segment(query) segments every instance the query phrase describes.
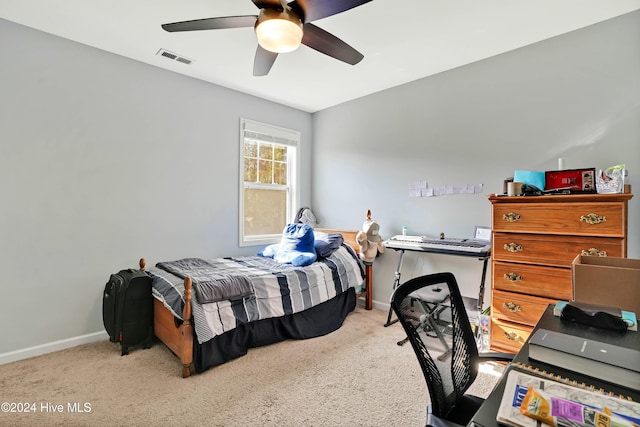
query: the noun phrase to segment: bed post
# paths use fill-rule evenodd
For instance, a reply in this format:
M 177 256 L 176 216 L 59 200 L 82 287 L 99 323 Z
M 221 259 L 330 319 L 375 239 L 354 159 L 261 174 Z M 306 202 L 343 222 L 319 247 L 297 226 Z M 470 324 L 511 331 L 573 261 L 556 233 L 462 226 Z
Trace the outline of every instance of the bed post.
M 191 315 L 192 311 L 191 306 L 192 284 L 191 278 L 187 277 L 184 281 L 184 306 L 182 316 L 183 322 L 178 328 L 178 332 L 179 336 L 177 340 L 170 337 L 176 337 L 175 332 L 170 334 L 169 336 L 165 335 L 167 327 L 165 327 L 160 330 L 160 326 L 165 324 L 156 317 L 155 310 L 164 308 L 154 306 L 154 327 L 156 335 L 159 335 L 162 341 L 179 356 L 182 364 L 182 377 L 185 378 L 191 375 L 193 356 L 193 329 L 191 321 Z M 145 271 L 146 263 L 144 258 L 139 259 L 139 267 L 141 271 Z M 156 305 L 161 305 L 162 303 L 155 301 Z M 172 345 L 173 342 L 178 345 Z
M 186 277 L 184 281 L 184 306 L 182 316 L 183 322 L 180 328 L 181 340 L 180 358 L 183 366 L 182 371 L 182 377 L 185 378 L 190 376 L 193 359 L 193 330 L 191 322 L 191 307 L 192 285 L 192 281 L 190 277 Z
M 365 262 L 365 283 L 366 289 L 365 302 L 365 306 L 366 310 L 372 310 L 373 306 L 372 293 L 373 295 L 373 273 L 372 266 L 373 264 L 369 262 Z
M 373 263 L 369 262 L 364 262 L 365 270 L 365 279 L 363 291 L 356 295 L 358 298 L 363 297 L 365 298 L 365 310 L 372 310 L 373 306 L 373 301 L 372 297 L 373 291 L 373 272 L 372 267 Z M 337 233 L 342 234 L 345 243 L 352 248 L 357 257 L 360 248 L 356 238 L 358 231 L 333 229 L 319 228 L 316 230 L 327 233 Z

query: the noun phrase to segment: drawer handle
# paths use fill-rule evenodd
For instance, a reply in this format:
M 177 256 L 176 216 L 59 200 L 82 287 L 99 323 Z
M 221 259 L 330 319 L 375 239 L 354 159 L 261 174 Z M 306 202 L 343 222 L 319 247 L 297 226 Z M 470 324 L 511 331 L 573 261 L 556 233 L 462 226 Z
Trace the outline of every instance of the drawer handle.
M 511 242 L 513 243 L 506 244 L 504 245 L 504 249 L 509 252 L 516 253 L 514 252 L 519 252 L 523 251 L 523 247 L 521 245 Z
M 516 222 L 520 220 L 521 218 L 522 217 L 518 214 L 511 212 L 510 213 L 504 214 L 503 215 L 503 219 L 509 222 Z
M 580 217 L 580 221 L 584 222 L 591 225 L 597 224 L 601 223 L 606 222 L 606 217 L 593 213 L 591 213 L 587 215 L 583 215 Z
M 521 306 L 512 302 L 506 302 L 508 303 L 503 303 L 503 306 L 507 311 L 512 312 L 519 312 L 522 310 Z
M 504 279 L 508 280 L 506 281 L 517 282 L 522 280 L 522 276 L 518 275 L 517 274 L 512 272 L 513 273 L 504 274 Z
M 584 250 L 581 251 L 581 255 L 586 256 L 590 256 L 607 257 L 607 252 L 603 250 L 599 250 L 596 248 L 591 248 L 587 250 L 582 249 Z
M 511 341 L 519 341 L 520 339 L 520 337 L 514 332 L 504 332 L 504 336 L 507 337 L 505 338 Z

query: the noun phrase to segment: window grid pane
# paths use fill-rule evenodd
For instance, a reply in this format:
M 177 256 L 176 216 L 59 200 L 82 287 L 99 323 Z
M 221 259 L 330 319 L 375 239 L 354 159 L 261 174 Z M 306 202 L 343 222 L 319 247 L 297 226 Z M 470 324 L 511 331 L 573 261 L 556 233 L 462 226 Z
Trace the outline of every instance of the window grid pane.
M 285 146 L 274 146 L 274 155 L 273 157 L 275 161 L 286 162 L 287 160 L 287 147 Z
M 287 154 L 288 147 L 281 145 L 263 142 L 258 142 L 247 139 L 244 145 L 244 181 L 248 183 L 254 183 L 288 185 Z
M 265 184 L 273 184 L 273 162 L 265 160 L 260 160 L 258 163 L 258 167 L 259 177 L 258 182 Z
M 245 158 L 244 165 L 244 181 L 247 182 L 253 183 L 257 181 L 257 159 L 253 158 Z
M 274 162 L 274 182 L 275 184 L 286 185 L 287 183 L 287 167 L 286 163 L 282 162 Z
M 257 156 L 258 146 L 257 142 L 247 139 L 245 139 L 244 148 L 244 155 L 245 157 L 249 157 L 256 158 Z
M 265 143 L 261 142 L 260 144 L 259 142 L 259 155 L 260 159 L 269 160 L 273 160 L 273 153 L 274 149 L 273 144 Z

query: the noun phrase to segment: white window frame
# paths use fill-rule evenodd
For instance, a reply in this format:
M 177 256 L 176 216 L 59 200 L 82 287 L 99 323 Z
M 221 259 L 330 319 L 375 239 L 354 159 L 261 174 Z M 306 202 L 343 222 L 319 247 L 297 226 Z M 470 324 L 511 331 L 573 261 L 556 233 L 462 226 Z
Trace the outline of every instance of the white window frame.
M 292 222 L 299 208 L 299 198 L 300 178 L 299 174 L 300 152 L 300 132 L 244 118 L 240 118 L 239 157 L 239 247 L 262 245 L 280 242 L 281 233 L 256 236 L 245 236 L 244 223 L 244 194 L 245 188 L 251 188 L 280 187 L 276 184 L 271 185 L 254 183 L 245 185 L 244 178 L 244 150 L 245 136 L 250 134 L 252 138 L 267 142 L 285 145 L 289 147 L 287 155 L 287 164 L 289 192 L 287 203 L 286 222 Z

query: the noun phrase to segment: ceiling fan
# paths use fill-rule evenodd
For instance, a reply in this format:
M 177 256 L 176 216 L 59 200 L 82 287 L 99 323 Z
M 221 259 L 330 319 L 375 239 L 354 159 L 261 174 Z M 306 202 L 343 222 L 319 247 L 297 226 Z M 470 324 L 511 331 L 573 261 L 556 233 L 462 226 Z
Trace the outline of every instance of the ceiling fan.
M 258 41 L 254 62 L 253 76 L 264 76 L 268 74 L 279 53 L 291 52 L 302 44 L 348 64 L 355 65 L 363 59 L 363 55 L 342 40 L 311 23 L 313 21 L 334 15 L 367 3 L 372 0 L 295 0 L 288 3 L 284 0 L 251 0 L 260 10 L 259 15 L 247 15 L 207 18 L 163 24 L 162 28 L 169 32 L 176 32 L 224 29 L 246 27 L 254 27 Z

